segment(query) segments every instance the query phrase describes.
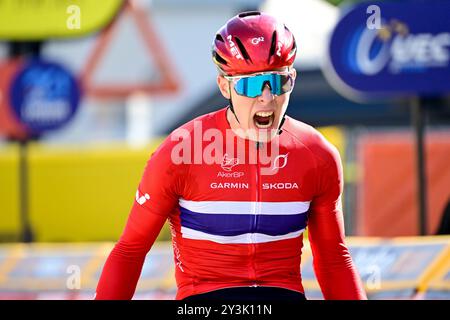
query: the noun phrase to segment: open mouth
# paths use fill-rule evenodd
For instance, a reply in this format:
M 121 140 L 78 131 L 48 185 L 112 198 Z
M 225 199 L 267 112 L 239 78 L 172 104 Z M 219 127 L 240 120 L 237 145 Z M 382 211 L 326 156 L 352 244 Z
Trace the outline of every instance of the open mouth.
M 258 112 L 253 116 L 253 120 L 255 124 L 256 127 L 260 129 L 265 129 L 271 127 L 274 121 L 274 114 L 273 110 L 268 112 Z

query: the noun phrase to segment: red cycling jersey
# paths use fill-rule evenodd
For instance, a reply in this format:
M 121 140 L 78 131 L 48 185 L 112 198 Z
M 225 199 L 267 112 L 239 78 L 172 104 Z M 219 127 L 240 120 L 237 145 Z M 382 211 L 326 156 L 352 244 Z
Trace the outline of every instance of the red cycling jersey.
M 313 257 L 313 266 L 325 299 L 365 299 L 366 295 L 344 240 L 344 230 L 340 196 L 343 184 L 341 163 L 338 151 L 312 127 L 288 117 L 277 140 L 277 154 L 274 143 L 258 144 L 233 134 L 226 118 L 226 108 L 193 120 L 173 132 L 150 157 L 144 172 L 124 232 L 107 259 L 97 287 L 96 299 L 132 299 L 146 255 L 167 219 L 171 226 L 177 288 L 177 299 L 218 289 L 243 286 L 272 286 L 303 292 L 300 269 L 303 232 L 307 226 Z M 216 160 L 206 164 L 209 155 Z M 216 150 L 228 150 L 222 154 Z

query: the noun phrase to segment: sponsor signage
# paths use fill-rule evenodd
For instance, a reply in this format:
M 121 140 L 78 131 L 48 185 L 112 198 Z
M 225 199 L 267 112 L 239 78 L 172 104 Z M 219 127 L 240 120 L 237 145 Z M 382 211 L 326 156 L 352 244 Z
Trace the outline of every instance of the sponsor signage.
M 324 72 L 330 83 L 343 95 L 353 97 L 389 97 L 419 95 L 424 96 L 439 95 L 450 91 L 450 1 L 428 1 L 373 2 L 356 5 L 342 16 L 331 35 Z
M 49 62 L 33 59 L 24 64 L 23 68 L 19 70 L 12 82 L 9 92 L 10 104 L 14 113 L 17 118 L 27 129 L 33 133 L 38 133 L 49 130 L 57 129 L 66 124 L 74 115 L 77 109 L 80 98 L 80 90 L 77 82 L 70 72 L 60 65 L 53 62 Z

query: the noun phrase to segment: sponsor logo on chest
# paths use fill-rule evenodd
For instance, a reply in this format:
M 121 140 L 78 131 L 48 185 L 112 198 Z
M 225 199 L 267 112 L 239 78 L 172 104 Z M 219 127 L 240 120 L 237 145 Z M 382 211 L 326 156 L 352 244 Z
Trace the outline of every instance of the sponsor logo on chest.
M 210 184 L 210 188 L 213 189 L 249 189 L 249 183 L 245 183 L 235 182 L 237 183 L 226 182 L 220 183 L 222 182 L 213 182 Z
M 299 185 L 295 182 L 273 182 L 271 183 L 263 183 L 262 185 L 262 189 L 265 190 L 284 190 L 299 189 Z M 250 184 L 249 183 L 239 182 L 213 182 L 209 185 L 211 189 L 249 189 Z
M 262 185 L 262 189 L 264 190 L 268 190 L 277 189 L 275 190 L 283 189 L 287 190 L 288 189 L 299 189 L 299 187 L 297 183 L 295 182 L 274 182 L 272 183 L 263 183 Z

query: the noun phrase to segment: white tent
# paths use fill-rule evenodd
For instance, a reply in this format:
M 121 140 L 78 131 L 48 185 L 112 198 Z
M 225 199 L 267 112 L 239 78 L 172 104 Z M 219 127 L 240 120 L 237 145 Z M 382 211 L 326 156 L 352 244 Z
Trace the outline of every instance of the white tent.
M 339 9 L 323 0 L 266 0 L 259 10 L 272 14 L 284 22 L 294 35 L 296 39 L 298 47 L 298 51 L 295 64 L 298 69 L 304 69 L 319 68 L 325 55 L 328 43 L 328 38 L 338 20 L 339 14 Z

